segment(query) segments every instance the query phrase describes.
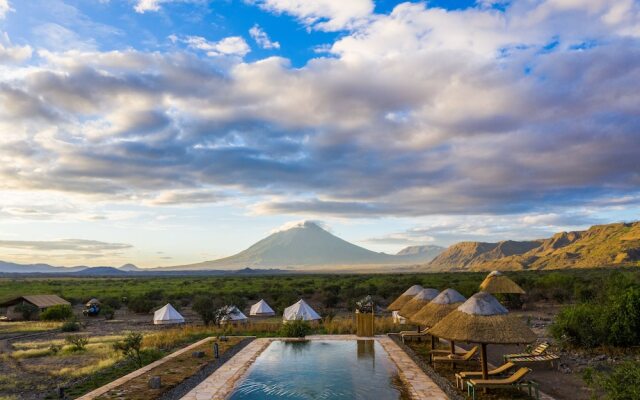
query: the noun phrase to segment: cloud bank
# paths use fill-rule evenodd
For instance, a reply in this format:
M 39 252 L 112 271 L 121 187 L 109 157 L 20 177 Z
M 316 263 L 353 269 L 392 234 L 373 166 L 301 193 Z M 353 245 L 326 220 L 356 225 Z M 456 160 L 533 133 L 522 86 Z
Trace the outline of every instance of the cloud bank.
M 514 2 L 502 10 L 487 2 L 465 10 L 449 11 L 419 3 L 402 3 L 388 14 L 374 14 L 371 1 L 295 1 L 265 0 L 254 3 L 265 10 L 294 16 L 310 29 L 346 32 L 327 48 L 328 54 L 311 60 L 302 68 L 292 68 L 288 60 L 276 56 L 248 63 L 241 58 L 251 50 L 242 37 L 231 37 L 213 43 L 199 36 L 174 37 L 190 49 L 167 52 L 81 49 L 67 51 L 39 50 L 37 60 L 28 62 L 32 49 L 15 49 L 6 39 L 0 50 L 4 74 L 0 75 L 0 189 L 5 190 L 49 190 L 73 195 L 86 194 L 116 201 L 135 197 L 156 199 L 157 204 L 216 202 L 230 192 L 253 199 L 252 211 L 265 214 L 331 215 L 345 217 L 416 216 L 440 214 L 518 213 L 597 203 L 608 197 L 636 198 L 640 181 L 640 9 L 636 1 L 562 1 Z M 254 38 L 262 47 L 275 46 L 263 31 L 255 31 Z M 141 1 L 142 8 L 151 10 L 161 2 Z

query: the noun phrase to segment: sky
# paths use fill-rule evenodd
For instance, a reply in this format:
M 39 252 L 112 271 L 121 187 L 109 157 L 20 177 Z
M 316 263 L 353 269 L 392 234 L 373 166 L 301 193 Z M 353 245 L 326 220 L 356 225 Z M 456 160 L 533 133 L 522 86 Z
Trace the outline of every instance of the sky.
M 602 223 L 637 220 L 640 209 L 640 2 L 632 0 L 461 0 L 416 2 L 353 0 L 0 0 L 0 260 L 24 263 L 46 262 L 55 265 L 119 265 L 131 262 L 143 267 L 181 265 L 235 254 L 282 226 L 301 220 L 320 221 L 339 237 L 376 251 L 396 252 L 408 245 L 433 244 L 445 246 L 464 240 L 532 239 Z

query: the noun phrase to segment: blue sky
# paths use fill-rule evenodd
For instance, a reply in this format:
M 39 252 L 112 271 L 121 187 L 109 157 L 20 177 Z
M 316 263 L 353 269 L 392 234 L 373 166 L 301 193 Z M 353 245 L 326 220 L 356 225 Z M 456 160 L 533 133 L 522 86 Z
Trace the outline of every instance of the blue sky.
M 498 0 L 406 2 L 382 0 L 211 0 L 0 0 L 0 260 L 60 264 L 116 265 L 131 262 L 144 266 L 185 264 L 234 254 L 286 223 L 303 219 L 322 220 L 337 235 L 373 250 L 395 252 L 410 244 L 448 245 L 457 241 L 539 238 L 561 230 L 582 229 L 594 224 L 637 219 L 640 197 L 640 6 L 637 1 Z

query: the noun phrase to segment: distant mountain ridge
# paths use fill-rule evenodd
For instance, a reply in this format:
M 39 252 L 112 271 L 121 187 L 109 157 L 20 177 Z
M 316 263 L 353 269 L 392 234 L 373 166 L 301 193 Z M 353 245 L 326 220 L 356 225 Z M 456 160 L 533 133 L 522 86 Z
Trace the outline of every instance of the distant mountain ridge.
M 299 267 L 347 266 L 356 265 L 395 265 L 423 263 L 429 260 L 423 253 L 395 255 L 375 252 L 353 244 L 342 239 L 321 228 L 317 223 L 306 221 L 288 229 L 276 232 L 259 241 L 245 250 L 230 257 L 193 264 L 163 268 L 169 270 L 233 269 L 234 268 Z
M 421 257 L 426 261 L 430 261 L 441 253 L 446 249 L 440 246 L 434 245 L 416 245 L 414 246 L 409 246 L 396 253 L 397 256 L 417 256 Z
M 613 266 L 640 266 L 640 222 L 594 225 L 589 230 L 557 233 L 550 238 L 530 241 L 505 241 L 496 243 L 474 242 L 462 242 L 452 245 L 426 265 L 426 270 L 431 271 L 478 271 L 501 270 L 550 269 L 581 268 L 589 268 Z

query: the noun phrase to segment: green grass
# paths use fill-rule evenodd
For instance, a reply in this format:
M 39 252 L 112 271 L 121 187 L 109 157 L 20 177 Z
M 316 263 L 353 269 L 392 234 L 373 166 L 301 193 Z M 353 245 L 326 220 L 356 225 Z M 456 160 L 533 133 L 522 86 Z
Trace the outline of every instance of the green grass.
M 25 333 L 33 333 L 57 329 L 61 327 L 62 323 L 58 322 L 36 322 L 29 321 L 25 322 L 0 322 L 0 334 Z M 0 286 L 1 291 L 2 286 Z

